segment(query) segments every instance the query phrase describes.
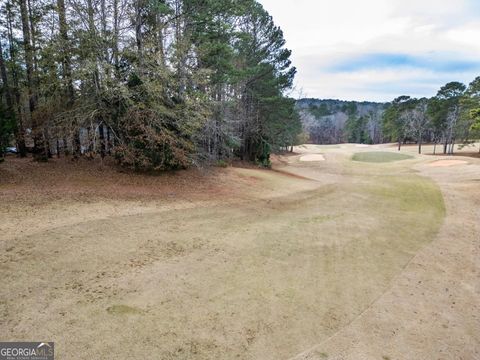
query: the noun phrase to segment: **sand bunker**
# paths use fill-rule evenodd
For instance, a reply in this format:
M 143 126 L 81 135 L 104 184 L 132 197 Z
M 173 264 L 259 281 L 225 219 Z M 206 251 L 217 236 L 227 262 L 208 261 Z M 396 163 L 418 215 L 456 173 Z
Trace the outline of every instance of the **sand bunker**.
M 436 167 L 446 167 L 459 165 L 468 164 L 468 162 L 463 160 L 437 160 L 439 161 L 435 161 L 429 164 L 429 166 Z
M 305 162 L 312 162 L 321 161 L 325 161 L 325 159 L 324 155 L 320 154 L 307 154 L 309 155 L 305 155 L 300 158 L 300 161 Z
M 356 144 L 355 147 L 362 148 L 367 148 L 370 146 L 366 144 Z

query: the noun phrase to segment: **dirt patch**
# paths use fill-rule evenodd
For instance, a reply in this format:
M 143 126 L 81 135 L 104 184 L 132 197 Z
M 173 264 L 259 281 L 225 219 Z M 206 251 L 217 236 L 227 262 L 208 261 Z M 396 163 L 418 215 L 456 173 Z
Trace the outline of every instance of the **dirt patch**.
M 299 160 L 302 162 L 314 162 L 325 161 L 325 159 L 324 155 L 320 154 L 308 154 L 308 155 L 301 156 Z
M 241 172 L 231 168 L 195 168 L 173 172 L 152 174 L 136 174 L 117 167 L 110 161 L 106 161 L 102 165 L 99 161 L 82 159 L 75 161 L 64 159 L 52 159 L 47 163 L 37 163 L 28 158 L 24 159 L 9 156 L 4 163 L 0 164 L 0 202 L 7 207 L 14 202 L 35 207 L 50 204 L 54 201 L 61 202 L 70 201 L 76 203 L 81 203 L 101 200 L 110 201 L 126 200 L 139 202 L 162 201 L 191 201 L 219 199 L 223 197 L 231 199 L 235 192 L 242 198 L 243 187 L 248 188 L 254 179 L 243 176 Z M 236 178 L 232 187 L 232 178 Z
M 439 160 L 429 163 L 428 166 L 435 167 L 446 167 L 462 165 L 468 164 L 468 161 L 462 160 L 454 160 L 448 159 L 446 160 Z
M 452 155 L 457 156 L 463 156 L 475 158 L 480 158 L 480 153 L 478 152 L 463 152 L 461 153 L 456 153 Z

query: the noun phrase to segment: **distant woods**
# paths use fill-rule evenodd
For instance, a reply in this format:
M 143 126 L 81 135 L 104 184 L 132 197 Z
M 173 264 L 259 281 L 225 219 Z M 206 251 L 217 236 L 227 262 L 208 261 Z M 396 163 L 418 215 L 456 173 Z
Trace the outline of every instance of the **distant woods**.
M 347 142 L 371 144 L 384 142 L 384 137 L 382 131 L 382 115 L 387 105 L 380 103 L 332 100 L 302 99 L 297 102 L 297 107 L 300 113 L 307 141 L 319 144 L 335 144 Z
M 0 23 L 0 59 L 1 81 L 0 124 L 0 153 L 13 144 L 21 157 L 32 151 L 35 160 L 46 161 L 52 156 L 87 157 L 114 156 L 121 165 L 138 170 L 162 170 L 184 168 L 194 164 L 219 161 L 235 157 L 268 165 L 270 152 L 296 144 L 302 129 L 294 100 L 285 97 L 295 75 L 281 30 L 259 3 L 253 0 L 6 0 L 1 4 Z
M 329 144 L 347 142 L 370 144 L 390 142 L 397 142 L 400 150 L 403 143 L 414 142 L 418 145 L 418 152 L 422 153 L 422 145 L 427 142 L 434 144 L 435 152 L 447 154 L 453 154 L 456 143 L 463 146 L 480 139 L 480 76 L 467 86 L 458 82 L 451 82 L 442 87 L 434 97 L 417 99 L 406 96 L 401 96 L 386 104 L 363 102 L 349 102 L 334 100 L 303 99 L 297 102 L 297 107 L 300 112 L 307 139 L 311 142 L 321 144 Z
M 467 86 L 458 82 L 451 82 L 440 88 L 436 96 L 429 99 L 425 98 L 418 99 L 407 96 L 398 97 L 388 105 L 383 117 L 384 132 L 388 135 L 391 141 L 397 141 L 399 150 L 405 141 L 415 141 L 418 146 L 418 152 L 422 153 L 422 143 L 427 142 L 434 144 L 434 153 L 453 154 L 455 145 L 466 145 L 480 138 L 480 119 L 478 115 L 480 108 L 480 77 L 478 77 Z

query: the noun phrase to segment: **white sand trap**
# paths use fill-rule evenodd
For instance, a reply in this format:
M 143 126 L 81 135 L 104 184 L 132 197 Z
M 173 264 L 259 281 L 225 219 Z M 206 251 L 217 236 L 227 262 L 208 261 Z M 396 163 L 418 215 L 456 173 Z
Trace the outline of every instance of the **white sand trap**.
M 324 155 L 320 154 L 307 154 L 309 155 L 305 155 L 300 158 L 300 161 L 305 162 L 312 162 L 321 161 L 325 161 L 325 159 Z
M 429 164 L 429 166 L 436 167 L 446 167 L 459 165 L 468 164 L 468 161 L 460 160 L 437 160 L 439 161 L 435 161 Z
M 355 147 L 362 148 L 367 148 L 371 145 L 363 144 L 356 144 Z

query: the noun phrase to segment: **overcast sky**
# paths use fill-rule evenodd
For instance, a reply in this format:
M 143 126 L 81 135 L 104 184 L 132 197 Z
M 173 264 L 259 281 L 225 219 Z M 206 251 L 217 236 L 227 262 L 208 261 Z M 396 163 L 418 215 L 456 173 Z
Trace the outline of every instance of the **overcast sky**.
M 451 81 L 469 82 L 480 74 L 480 0 L 259 0 L 284 32 L 288 47 L 293 51 L 293 61 L 298 70 L 295 96 L 355 100 L 388 101 L 402 94 L 420 97 L 434 95 L 440 86 Z

